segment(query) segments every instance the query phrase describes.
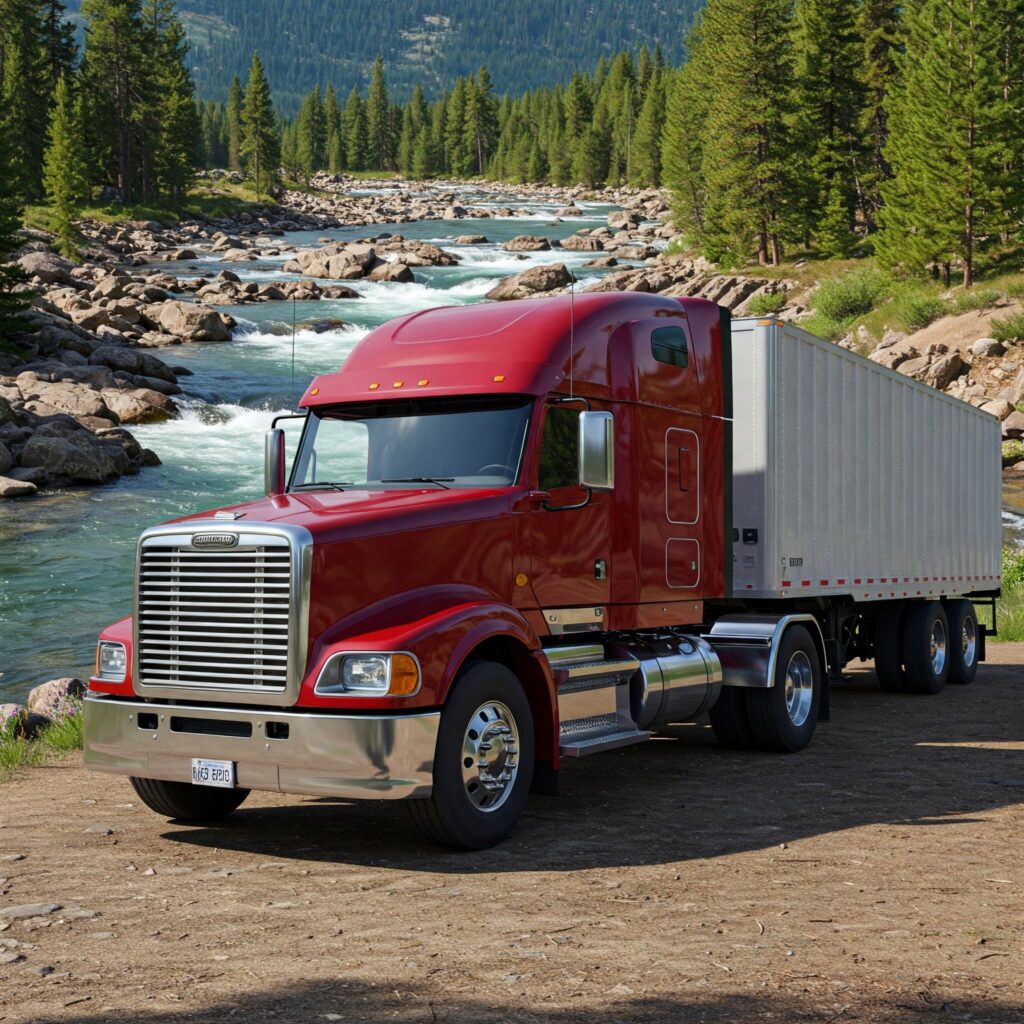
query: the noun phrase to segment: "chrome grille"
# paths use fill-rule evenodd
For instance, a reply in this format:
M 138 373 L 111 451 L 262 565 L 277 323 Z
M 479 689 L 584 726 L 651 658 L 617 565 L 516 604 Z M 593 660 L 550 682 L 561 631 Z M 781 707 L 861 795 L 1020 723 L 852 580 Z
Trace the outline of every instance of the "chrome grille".
M 292 621 L 292 551 L 286 537 L 258 537 L 259 543 L 218 550 L 198 550 L 180 536 L 147 538 L 140 547 L 138 572 L 137 645 L 138 678 L 143 686 L 175 686 L 213 689 L 258 688 L 280 692 L 289 684 L 290 628 Z

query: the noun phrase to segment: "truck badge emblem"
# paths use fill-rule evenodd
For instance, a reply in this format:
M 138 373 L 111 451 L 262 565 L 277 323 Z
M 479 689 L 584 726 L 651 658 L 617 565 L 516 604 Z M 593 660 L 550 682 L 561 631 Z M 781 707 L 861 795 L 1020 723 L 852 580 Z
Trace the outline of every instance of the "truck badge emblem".
M 196 534 L 192 540 L 192 546 L 197 548 L 230 547 L 237 545 L 239 539 L 237 534 L 221 533 Z

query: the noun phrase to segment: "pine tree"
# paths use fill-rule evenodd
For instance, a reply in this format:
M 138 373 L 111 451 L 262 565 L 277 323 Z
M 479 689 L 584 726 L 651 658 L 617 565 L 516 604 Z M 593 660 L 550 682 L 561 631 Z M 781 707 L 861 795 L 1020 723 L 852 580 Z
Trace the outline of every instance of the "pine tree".
M 1012 56 L 1012 68 L 1004 67 L 1005 0 L 924 0 L 905 11 L 906 49 L 898 60 L 899 79 L 889 92 L 889 139 L 885 152 L 894 176 L 882 186 L 881 234 L 876 247 L 884 263 L 917 272 L 931 267 L 948 284 L 954 262 L 961 264 L 964 287 L 972 286 L 980 251 L 998 242 L 1011 226 L 1018 230 L 1023 210 L 1011 199 L 1014 189 L 1010 179 L 1021 106 L 1020 50 Z M 1021 0 L 1011 0 L 1018 11 Z
M 366 104 L 367 133 L 371 160 L 375 165 L 374 169 L 385 170 L 393 168 L 394 164 L 395 135 L 392 123 L 391 107 L 389 102 L 382 57 L 378 57 L 374 62 Z
M 340 127 L 340 112 L 335 91 L 332 84 L 328 82 L 324 96 L 324 115 L 326 136 L 323 162 L 331 174 L 341 170 L 342 160 L 340 156 L 341 150 L 339 145 Z
M 54 210 L 59 251 L 69 258 L 74 258 L 77 253 L 74 213 L 78 205 L 88 194 L 88 178 L 81 126 L 81 107 L 73 95 L 66 76 L 62 76 L 58 81 L 53 108 L 50 119 L 44 166 L 44 184 L 47 197 Z
M 475 78 L 468 81 L 463 129 L 464 138 L 463 143 L 465 151 L 469 153 L 473 164 L 474 174 L 483 175 L 497 138 L 498 128 L 496 104 L 493 95 L 493 84 L 487 69 L 481 65 Z
M 780 264 L 784 240 L 793 232 L 795 219 L 791 207 L 791 158 L 787 124 L 790 116 L 792 68 L 789 1 L 785 0 L 710 0 L 704 12 L 702 45 L 707 60 L 709 93 L 702 170 L 708 196 L 704 226 L 705 249 L 711 258 L 742 264 L 753 249 L 761 263 Z
M 459 78 L 448 98 L 446 109 L 444 147 L 446 168 L 449 173 L 460 178 L 467 177 L 471 172 L 475 156 L 468 148 L 465 129 L 469 82 L 466 78 Z
M 327 122 L 319 85 L 316 85 L 305 97 L 295 126 L 296 134 L 296 163 L 306 182 L 317 171 L 322 169 L 326 164 L 325 153 L 327 137 Z
M 61 0 L 40 0 L 41 28 L 41 35 L 40 39 L 47 85 L 51 94 L 55 94 L 59 79 L 63 76 L 70 76 L 75 69 L 78 53 L 73 24 L 68 20 L 65 5 Z
M 661 140 L 665 116 L 665 94 L 662 69 L 652 65 L 644 98 L 637 120 L 632 150 L 630 178 L 631 184 L 643 186 L 659 185 L 661 178 Z
M 863 55 L 858 64 L 862 93 L 862 108 L 859 129 L 866 151 L 861 177 L 862 213 L 869 232 L 876 228 L 878 213 L 882 205 L 881 186 L 892 174 L 884 153 L 888 138 L 888 113 L 885 95 L 896 79 L 896 60 L 900 38 L 900 20 L 901 0 L 862 0 L 858 28 L 863 47 Z
M 795 118 L 796 147 L 805 157 L 793 169 L 800 174 L 806 235 L 816 235 L 816 224 L 823 208 L 835 219 L 841 205 L 846 211 L 846 226 L 833 219 L 829 227 L 827 246 L 819 238 L 819 247 L 825 256 L 847 256 L 856 241 L 853 230 L 856 209 L 865 206 L 859 187 L 865 150 L 860 135 L 864 95 L 858 73 L 863 44 L 857 30 L 858 0 L 801 0 L 797 6 Z
M 17 151 L 10 137 L 11 128 L 0 122 L 0 343 L 8 340 L 11 334 L 22 326 L 21 313 L 28 307 L 31 295 L 22 289 L 28 277 L 19 266 L 5 262 L 23 242 L 17 233 L 22 224 L 21 180 L 14 163 L 17 157 Z
M 342 133 L 344 141 L 346 169 L 359 171 L 366 168 L 369 158 L 365 106 L 358 87 L 353 87 L 348 97 L 342 116 Z
M 237 75 L 233 75 L 229 90 L 225 116 L 227 140 L 227 163 L 229 170 L 242 170 L 241 148 L 242 144 L 242 130 L 241 123 L 244 98 L 242 87 Z
M 278 183 L 278 169 L 280 157 L 280 144 L 276 119 L 272 105 L 271 92 L 258 53 L 254 52 L 246 86 L 241 119 L 243 135 L 241 153 L 247 160 L 249 173 L 254 182 L 257 197 L 272 192 Z

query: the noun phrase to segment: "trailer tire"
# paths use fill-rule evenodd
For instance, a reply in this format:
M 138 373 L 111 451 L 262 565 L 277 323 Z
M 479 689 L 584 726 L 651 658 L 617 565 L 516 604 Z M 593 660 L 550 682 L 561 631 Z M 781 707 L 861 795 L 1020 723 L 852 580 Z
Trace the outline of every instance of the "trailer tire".
M 747 715 L 746 689 L 724 685 L 717 700 L 710 709 L 709 716 L 716 738 L 725 746 L 737 749 L 750 749 L 755 745 Z
M 475 850 L 489 848 L 509 836 L 525 805 L 531 786 L 534 763 L 534 732 L 530 703 L 518 679 L 509 668 L 497 662 L 481 661 L 468 664 L 460 671 L 442 711 L 433 769 L 433 790 L 430 798 L 410 800 L 405 804 L 413 821 L 428 840 L 458 849 Z M 497 746 L 499 752 L 491 759 L 490 754 Z M 500 785 L 507 771 L 512 776 Z M 483 773 L 479 769 L 485 761 L 487 765 Z
M 809 745 L 817 724 L 822 685 L 822 668 L 817 647 L 809 631 L 801 625 L 793 625 L 785 632 L 779 647 L 774 676 L 774 685 L 769 688 L 746 690 L 748 720 L 755 745 L 759 749 L 787 753 L 797 752 Z
M 874 625 L 874 656 L 876 676 L 882 689 L 888 692 L 905 692 L 907 688 L 906 674 L 903 659 L 905 623 L 907 609 L 904 602 L 894 602 L 879 609 L 875 616 Z
M 135 777 L 130 777 L 129 781 L 144 804 L 158 814 L 171 819 L 191 823 L 205 823 L 224 819 L 240 806 L 251 792 L 247 788 L 219 789 L 178 782 Z
M 949 678 L 950 664 L 949 624 L 941 603 L 937 601 L 923 601 L 911 605 L 907 613 L 904 634 L 904 660 L 908 692 L 924 694 L 937 694 L 944 689 Z
M 976 611 L 972 602 L 964 598 L 947 602 L 946 607 L 950 638 L 949 647 L 950 658 L 949 673 L 949 684 L 966 685 L 973 681 L 977 673 L 979 648 L 979 631 Z

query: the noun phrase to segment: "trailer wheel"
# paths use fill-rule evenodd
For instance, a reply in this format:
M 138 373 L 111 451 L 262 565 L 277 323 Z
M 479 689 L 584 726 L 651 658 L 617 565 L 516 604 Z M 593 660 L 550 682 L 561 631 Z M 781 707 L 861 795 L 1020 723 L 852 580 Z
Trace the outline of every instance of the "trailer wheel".
M 906 675 L 903 660 L 904 634 L 906 611 L 906 605 L 902 602 L 894 602 L 879 609 L 874 619 L 874 656 L 876 676 L 882 689 L 888 692 L 905 692 L 907 688 Z
M 250 790 L 238 788 L 230 789 L 218 789 L 177 782 L 135 777 L 130 777 L 129 781 L 144 804 L 159 815 L 172 819 L 196 823 L 212 822 L 225 818 L 240 806 L 249 794 Z
M 910 692 L 925 694 L 937 694 L 946 686 L 950 671 L 950 631 L 945 611 L 937 600 L 912 604 L 907 614 L 904 635 L 904 664 L 906 669 L 907 687 Z
M 772 688 L 745 690 L 749 724 L 755 744 L 759 749 L 781 752 L 797 752 L 808 745 L 816 729 L 822 684 L 822 670 L 817 649 L 809 632 L 804 626 L 794 625 L 787 630 L 779 647 Z
M 412 819 L 424 835 L 434 842 L 460 849 L 485 849 L 509 836 L 527 800 L 532 780 L 534 760 L 534 733 L 530 704 L 517 678 L 505 665 L 482 661 L 469 664 L 460 672 L 442 712 L 433 770 L 433 791 L 430 799 L 409 801 L 406 805 Z
M 723 745 L 738 749 L 750 749 L 755 745 L 747 716 L 746 691 L 741 687 L 723 686 L 717 699 L 710 709 L 709 716 L 716 737 Z
M 977 672 L 979 651 L 979 630 L 975 608 L 972 601 L 961 599 L 948 602 L 946 606 L 950 640 L 949 647 L 950 660 L 949 671 L 949 682 L 953 684 L 966 685 L 973 681 Z

